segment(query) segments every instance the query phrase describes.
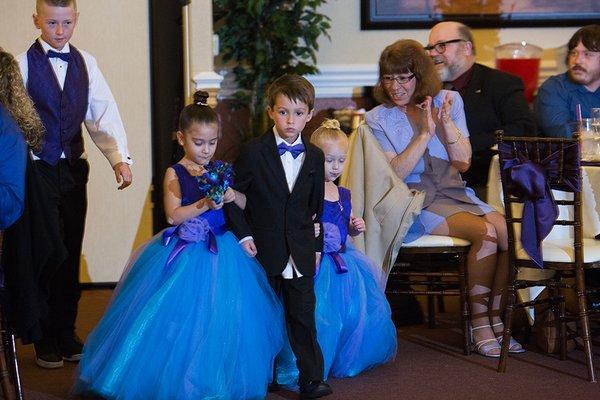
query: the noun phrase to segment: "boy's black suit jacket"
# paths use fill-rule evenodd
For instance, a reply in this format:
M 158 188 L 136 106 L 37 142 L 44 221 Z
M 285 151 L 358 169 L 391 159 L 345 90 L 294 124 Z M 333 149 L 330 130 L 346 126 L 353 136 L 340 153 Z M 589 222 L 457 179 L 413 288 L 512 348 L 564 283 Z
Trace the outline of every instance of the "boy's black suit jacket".
M 225 210 L 231 229 L 239 239 L 249 236 L 253 237 L 258 251 L 257 257 L 269 276 L 276 276 L 282 273 L 291 254 L 298 269 L 303 276 L 315 276 L 315 252 L 321 252 L 323 247 L 323 233 L 315 239 L 314 232 L 314 222 L 320 222 L 323 208 L 324 190 L 324 157 L 321 150 L 304 139 L 306 154 L 294 186 L 290 194 L 281 160 L 277 149 L 274 133 L 271 128 L 263 135 L 249 142 L 242 150 L 235 164 L 234 188 L 245 194 L 247 199 L 245 211 L 240 210 L 233 202 L 226 204 Z

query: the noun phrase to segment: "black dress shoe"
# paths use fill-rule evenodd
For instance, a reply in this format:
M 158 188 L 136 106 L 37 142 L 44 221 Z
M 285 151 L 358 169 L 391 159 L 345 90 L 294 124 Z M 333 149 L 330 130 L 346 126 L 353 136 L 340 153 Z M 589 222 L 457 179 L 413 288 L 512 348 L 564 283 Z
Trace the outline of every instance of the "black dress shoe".
M 322 381 L 316 380 L 318 381 L 311 381 L 308 383 L 300 386 L 300 397 L 303 399 L 311 399 L 320 398 L 332 394 L 332 390 L 330 386 L 326 383 Z
M 275 392 L 277 392 L 281 390 L 281 385 L 276 382 L 273 382 L 268 384 L 268 390 L 266 390 L 270 393 Z
M 58 343 L 58 347 L 63 360 L 73 362 L 77 362 L 81 359 L 83 350 L 83 345 L 81 341 L 74 335 L 61 338 L 59 338 Z
M 37 365 L 43 368 L 52 369 L 59 368 L 63 367 L 63 360 L 60 355 L 60 351 L 58 348 L 54 339 L 43 339 L 39 341 L 34 343 L 36 362 Z

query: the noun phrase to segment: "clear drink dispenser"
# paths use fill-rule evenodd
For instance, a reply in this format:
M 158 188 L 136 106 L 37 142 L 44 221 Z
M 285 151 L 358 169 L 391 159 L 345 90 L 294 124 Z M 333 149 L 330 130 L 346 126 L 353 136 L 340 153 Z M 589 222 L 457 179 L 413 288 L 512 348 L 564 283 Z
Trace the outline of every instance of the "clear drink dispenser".
M 520 77 L 524 83 L 525 91 L 525 97 L 530 104 L 533 101 L 535 92 L 537 89 L 539 77 L 540 61 L 543 49 L 537 46 L 524 42 L 518 43 L 509 43 L 497 46 L 495 47 L 496 69 L 507 72 Z

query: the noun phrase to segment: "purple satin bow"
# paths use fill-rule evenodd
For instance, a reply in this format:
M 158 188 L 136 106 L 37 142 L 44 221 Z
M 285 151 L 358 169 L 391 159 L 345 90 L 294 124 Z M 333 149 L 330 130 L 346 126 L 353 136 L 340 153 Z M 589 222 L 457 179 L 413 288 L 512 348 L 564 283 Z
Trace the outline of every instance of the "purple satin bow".
M 508 192 L 524 202 L 522 220 L 521 242 L 524 249 L 538 267 L 543 268 L 543 257 L 541 243 L 550 232 L 559 214 L 558 207 L 553 197 L 549 179 L 557 179 L 559 172 L 559 158 L 561 154 L 559 150 L 553 152 L 538 163 L 531 161 L 527 156 L 527 149 L 519 148 L 515 150 L 511 144 L 502 142 L 498 149 L 502 163 L 502 173 Z M 569 167 L 563 168 L 562 187 L 555 188 L 573 191 L 579 191 L 577 172 L 579 168 L 579 157 L 576 146 L 572 148 L 575 150 L 565 149 L 563 163 Z
M 195 243 L 208 240 L 208 247 L 210 252 L 214 254 L 218 253 L 216 238 L 209 223 L 205 218 L 200 217 L 196 217 L 182 223 L 177 226 L 171 227 L 165 230 L 162 235 L 163 246 L 167 246 L 174 237 L 177 237 L 177 242 L 168 257 L 165 268 L 168 269 L 179 254 L 191 243 Z
M 345 252 L 345 244 L 342 243 L 340 230 L 337 225 L 333 223 L 326 222 L 323 223 L 324 239 L 324 252 L 332 257 L 337 273 L 340 274 L 348 272 L 347 266 L 340 254 Z
M 292 146 L 287 145 L 287 144 L 282 142 L 277 146 L 278 152 L 280 156 L 282 155 L 286 152 L 290 152 L 292 155 L 294 159 L 295 159 L 301 154 L 305 151 L 305 147 L 302 143 Z

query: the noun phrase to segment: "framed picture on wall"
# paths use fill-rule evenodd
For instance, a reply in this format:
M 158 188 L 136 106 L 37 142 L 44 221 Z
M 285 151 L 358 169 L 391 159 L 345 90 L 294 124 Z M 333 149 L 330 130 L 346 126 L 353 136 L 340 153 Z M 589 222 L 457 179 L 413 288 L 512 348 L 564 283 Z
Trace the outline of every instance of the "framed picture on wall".
M 581 26 L 593 23 L 597 23 L 600 18 L 600 0 L 595 0 L 361 0 L 361 30 L 385 29 L 429 28 L 438 22 L 445 20 L 455 20 L 460 21 L 472 27 L 488 28 L 507 27 L 575 26 Z

